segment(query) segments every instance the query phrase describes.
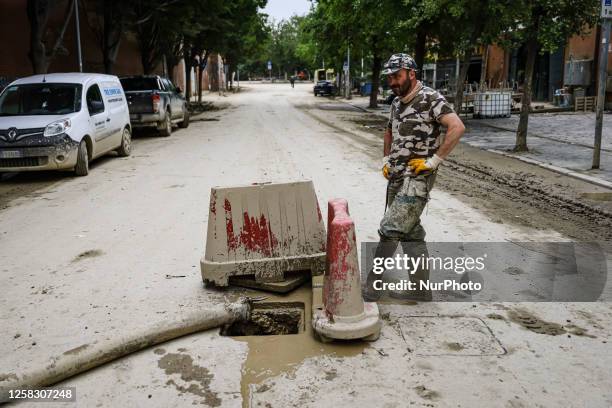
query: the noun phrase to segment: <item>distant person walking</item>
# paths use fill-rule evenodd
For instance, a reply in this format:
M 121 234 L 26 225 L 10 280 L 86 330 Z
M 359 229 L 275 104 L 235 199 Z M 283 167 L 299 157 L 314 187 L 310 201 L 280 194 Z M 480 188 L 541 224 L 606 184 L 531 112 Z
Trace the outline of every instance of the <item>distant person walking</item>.
M 291 87 L 294 88 L 295 78 L 296 77 L 292 76 L 290 78 Z

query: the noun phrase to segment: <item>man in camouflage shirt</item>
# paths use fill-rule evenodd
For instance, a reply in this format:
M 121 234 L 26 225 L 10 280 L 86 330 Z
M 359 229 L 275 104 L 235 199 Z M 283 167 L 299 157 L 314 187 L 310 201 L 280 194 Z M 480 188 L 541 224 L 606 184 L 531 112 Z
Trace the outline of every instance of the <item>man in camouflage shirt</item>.
M 374 257 L 388 257 L 393 255 L 398 243 L 402 242 L 404 254 L 412 253 L 416 256 L 427 253 L 424 242 L 425 232 L 420 222 L 420 216 L 429 198 L 429 192 L 433 186 L 437 168 L 456 145 L 465 130 L 463 123 L 443 96 L 434 89 L 424 86 L 416 77 L 417 66 L 413 58 L 406 54 L 393 54 L 384 67 L 383 74 L 388 75 L 388 82 L 396 97 L 392 103 L 388 125 L 384 137 L 383 175 L 388 181 L 386 210 L 380 225 L 379 233 L 381 243 Z M 383 278 L 370 272 L 367 278 L 364 296 L 367 300 L 377 300 L 381 293 L 373 288 L 374 280 Z M 418 271 L 413 279 L 426 279 L 429 273 L 425 271 Z M 440 126 L 448 128 L 445 137 L 441 137 Z

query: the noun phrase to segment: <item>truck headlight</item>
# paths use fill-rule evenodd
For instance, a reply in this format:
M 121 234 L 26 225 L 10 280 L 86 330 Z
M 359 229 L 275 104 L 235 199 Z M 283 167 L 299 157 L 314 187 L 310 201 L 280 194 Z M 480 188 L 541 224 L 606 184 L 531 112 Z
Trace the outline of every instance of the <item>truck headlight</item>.
M 43 134 L 45 137 L 49 137 L 57 135 L 64 133 L 71 128 L 71 121 L 68 119 L 61 119 L 63 120 L 56 121 L 46 126 Z

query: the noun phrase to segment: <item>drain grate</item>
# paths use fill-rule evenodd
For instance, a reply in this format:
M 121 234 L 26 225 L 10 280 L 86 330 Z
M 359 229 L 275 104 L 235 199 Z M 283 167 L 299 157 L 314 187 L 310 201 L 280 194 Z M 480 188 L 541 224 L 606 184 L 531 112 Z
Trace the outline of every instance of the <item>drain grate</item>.
M 221 329 L 221 336 L 257 336 L 298 334 L 304 331 L 304 327 L 305 321 L 304 316 L 305 306 L 303 302 L 271 302 L 267 303 L 255 304 L 251 314 L 251 318 L 245 322 L 236 322 Z

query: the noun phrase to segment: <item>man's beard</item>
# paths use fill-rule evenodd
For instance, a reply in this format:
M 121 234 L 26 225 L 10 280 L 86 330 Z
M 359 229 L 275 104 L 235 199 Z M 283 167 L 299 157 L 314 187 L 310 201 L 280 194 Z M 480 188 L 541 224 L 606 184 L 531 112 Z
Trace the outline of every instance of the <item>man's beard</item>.
M 411 82 L 408 78 L 401 86 L 393 87 L 392 86 L 392 91 L 393 91 L 395 95 L 402 97 L 408 94 L 408 93 L 411 88 Z

